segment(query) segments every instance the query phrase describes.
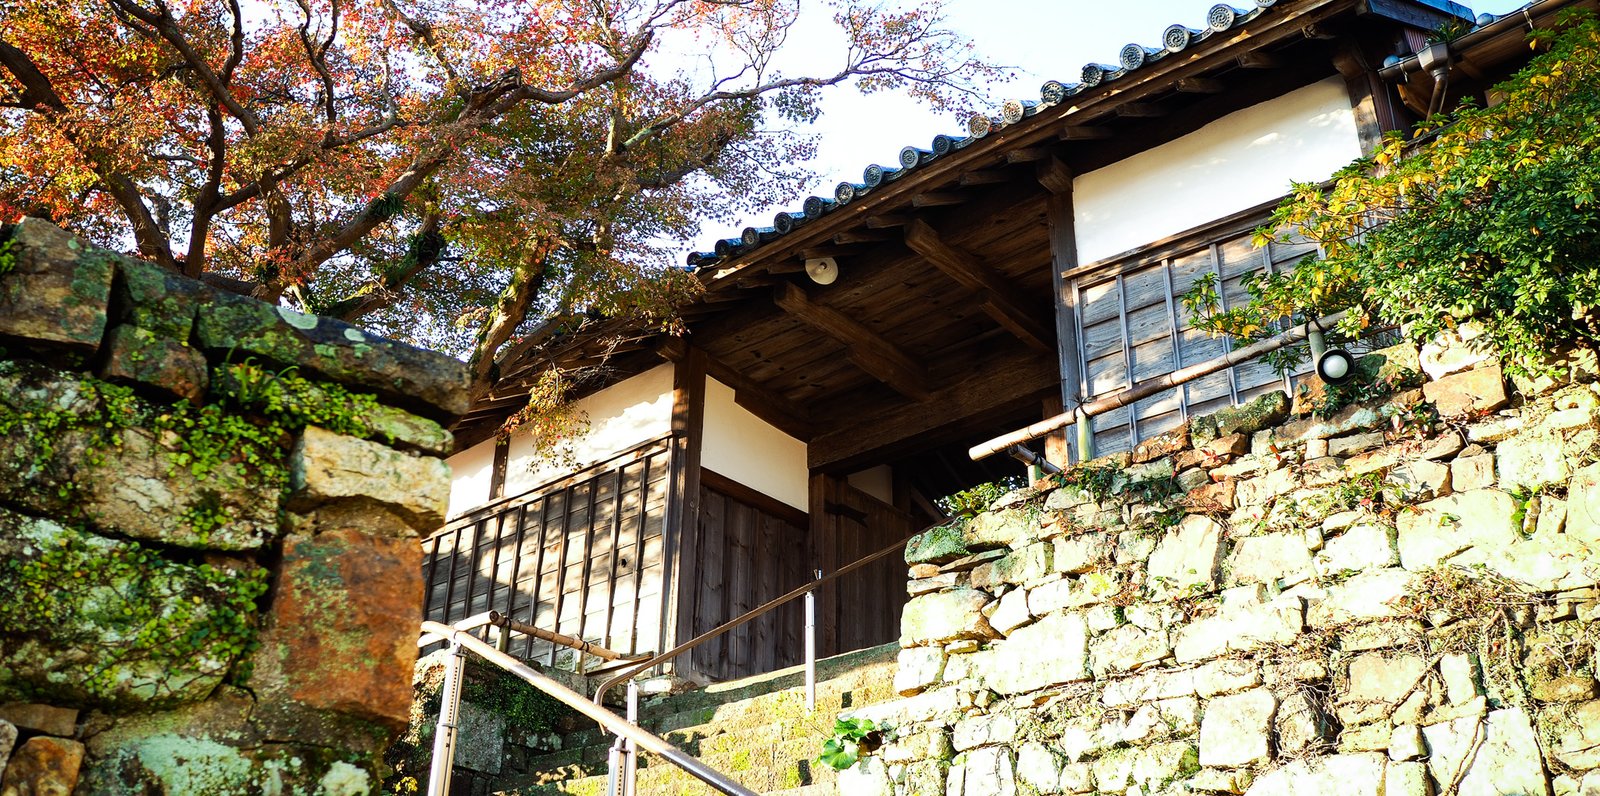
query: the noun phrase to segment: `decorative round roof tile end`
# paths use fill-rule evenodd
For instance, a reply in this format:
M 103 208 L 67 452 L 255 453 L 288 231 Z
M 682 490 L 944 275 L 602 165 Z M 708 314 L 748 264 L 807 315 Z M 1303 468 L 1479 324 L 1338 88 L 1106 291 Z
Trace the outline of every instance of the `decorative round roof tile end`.
M 1103 68 L 1099 64 L 1092 63 L 1084 65 L 1081 74 L 1082 80 L 1082 84 L 1089 87 L 1097 86 L 1104 80 L 1105 72 Z
M 1163 47 L 1172 52 L 1183 51 L 1189 44 L 1194 32 L 1185 26 L 1180 24 L 1174 24 L 1165 30 L 1162 37 Z
M 980 138 L 986 136 L 993 129 L 993 123 L 990 118 L 982 114 L 975 114 L 969 120 L 967 126 L 969 135 L 974 138 Z
M 854 199 L 857 193 L 856 186 L 848 182 L 841 182 L 836 186 L 835 193 L 835 198 L 838 204 L 845 204 Z
M 1237 10 L 1226 4 L 1219 4 L 1214 6 L 1208 11 L 1207 18 L 1208 27 L 1215 31 L 1223 31 L 1232 27 L 1237 17 Z
M 1119 62 L 1123 68 L 1131 71 L 1137 69 L 1143 65 L 1147 55 L 1145 49 L 1140 45 L 1131 43 L 1124 46 L 1119 53 Z

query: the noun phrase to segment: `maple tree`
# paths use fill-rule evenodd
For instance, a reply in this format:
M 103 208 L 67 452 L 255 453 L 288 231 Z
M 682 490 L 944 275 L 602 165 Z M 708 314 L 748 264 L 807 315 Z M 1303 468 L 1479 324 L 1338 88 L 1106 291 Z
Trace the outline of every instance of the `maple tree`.
M 962 103 L 994 69 L 973 57 L 969 43 L 941 27 L 938 3 L 898 10 L 847 0 L 830 6 L 845 39 L 842 56 L 826 74 L 790 74 L 778 68 L 780 52 L 801 14 L 797 0 L 15 0 L 0 7 L 0 222 L 40 214 L 88 238 L 231 290 L 360 323 L 384 334 L 469 356 L 481 395 L 539 322 L 627 312 L 665 319 L 694 281 L 672 266 L 672 245 L 696 234 L 701 216 L 725 216 L 789 198 L 808 178 L 798 167 L 812 144 L 781 125 L 815 118 L 818 89 L 835 84 L 910 92 L 938 107 Z M 672 55 L 673 49 L 703 54 L 696 62 Z

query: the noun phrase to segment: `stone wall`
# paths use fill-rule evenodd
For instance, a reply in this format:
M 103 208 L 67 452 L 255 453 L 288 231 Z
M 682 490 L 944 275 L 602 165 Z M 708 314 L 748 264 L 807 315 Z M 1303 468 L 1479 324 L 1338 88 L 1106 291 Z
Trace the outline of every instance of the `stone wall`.
M 32 219 L 0 231 L 0 765 L 0 793 L 368 793 L 377 785 L 380 750 L 406 725 L 422 586 L 419 534 L 440 524 L 448 493 L 449 424 L 466 409 L 466 369 L 453 359 L 368 335 L 353 327 L 228 294 L 145 263 L 89 247 L 47 223 Z
M 1347 388 L 1297 398 L 1331 416 L 1295 416 L 1282 392 L 1192 422 L 1178 431 L 1007 496 L 963 525 L 924 534 L 907 547 L 913 598 L 904 610 L 896 686 L 904 698 L 856 713 L 890 727 L 888 743 L 841 780 L 847 793 L 952 794 L 1058 793 L 1427 796 L 1431 794 L 1600 795 L 1600 701 L 1595 677 L 1600 597 L 1600 400 L 1592 354 L 1570 359 L 1577 378 L 1507 382 L 1498 364 L 1456 337 L 1450 345 L 1392 349 L 1363 362 L 1366 379 L 1393 389 Z M 1328 402 L 1358 391 L 1383 395 L 1340 408 Z

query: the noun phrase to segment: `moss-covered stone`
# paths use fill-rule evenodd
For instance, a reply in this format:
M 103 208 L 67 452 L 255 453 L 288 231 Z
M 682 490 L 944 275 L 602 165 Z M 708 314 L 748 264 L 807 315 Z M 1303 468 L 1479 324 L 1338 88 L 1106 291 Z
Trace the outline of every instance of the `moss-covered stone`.
M 175 339 L 132 325 L 121 325 L 112 329 L 107 338 L 105 360 L 100 372 L 101 377 L 111 380 L 129 382 L 152 389 L 168 397 L 197 401 L 205 394 L 208 382 L 207 362 L 200 352 Z
M 116 262 L 116 278 L 112 293 L 117 316 L 113 320 L 148 330 L 156 335 L 180 344 L 187 344 L 192 331 L 196 312 L 207 291 L 200 283 L 150 263 L 129 258 L 118 258 Z
M 11 339 L 31 348 L 56 351 L 75 362 L 87 361 L 98 349 L 106 327 L 106 315 L 112 283 L 114 254 L 89 248 L 59 228 L 38 218 L 25 218 L 11 230 L 5 244 L 8 267 L 0 283 L 0 340 Z
M 1247 403 L 1237 406 L 1223 408 L 1209 415 L 1192 418 L 1189 428 L 1192 444 L 1198 447 L 1224 436 L 1237 433 L 1249 435 L 1283 421 L 1288 415 L 1290 408 L 1290 399 L 1284 391 L 1275 391 L 1258 397 Z
M 935 527 L 913 537 L 909 540 L 905 549 L 905 562 L 909 565 L 928 563 L 940 564 L 963 557 L 971 553 L 963 541 L 963 533 L 960 527 L 954 523 Z
M 364 333 L 360 329 L 336 320 L 307 315 L 240 296 L 217 293 L 199 313 L 195 329 L 199 346 L 216 356 L 254 357 L 282 367 L 292 366 L 359 389 L 372 391 L 387 401 L 432 418 L 450 421 L 465 413 L 470 406 L 469 374 L 465 364 L 450 357 Z
M 0 596 L 0 698 L 36 699 L 74 706 L 162 706 L 203 698 L 213 690 L 254 641 L 254 601 L 265 589 L 264 572 L 241 562 L 229 570 L 168 560 L 137 544 L 107 539 L 51 522 L 0 509 L 0 581 L 8 585 Z

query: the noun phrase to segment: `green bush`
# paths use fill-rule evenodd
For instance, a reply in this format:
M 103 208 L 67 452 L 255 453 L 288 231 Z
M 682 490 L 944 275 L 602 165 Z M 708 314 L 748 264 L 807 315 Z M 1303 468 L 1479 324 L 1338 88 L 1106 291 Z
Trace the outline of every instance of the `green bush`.
M 1421 124 L 1412 141 L 1391 133 L 1373 155 L 1338 172 L 1332 185 L 1299 184 L 1258 236 L 1258 243 L 1289 230 L 1318 242 L 1324 258 L 1306 260 L 1290 273 L 1259 276 L 1249 286 L 1253 299 L 1248 305 L 1220 314 L 1203 284 L 1186 299 L 1193 310 L 1213 310 L 1199 325 L 1246 341 L 1275 334 L 1277 319 L 1318 317 L 1338 310 L 1353 309 L 1338 331 L 1352 339 L 1373 323 L 1405 325 L 1415 340 L 1427 340 L 1471 317 L 1483 325 L 1486 339 L 1514 373 L 1548 372 L 1551 352 L 1600 332 L 1600 209 L 1594 200 L 1600 180 L 1600 24 L 1587 15 L 1567 14 L 1559 30 L 1534 32 L 1533 43 L 1548 49 L 1496 89 L 1504 99 L 1492 108 L 1467 107 Z

